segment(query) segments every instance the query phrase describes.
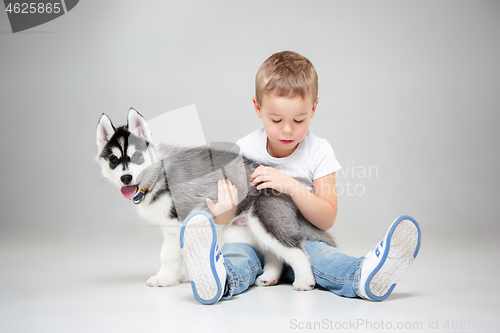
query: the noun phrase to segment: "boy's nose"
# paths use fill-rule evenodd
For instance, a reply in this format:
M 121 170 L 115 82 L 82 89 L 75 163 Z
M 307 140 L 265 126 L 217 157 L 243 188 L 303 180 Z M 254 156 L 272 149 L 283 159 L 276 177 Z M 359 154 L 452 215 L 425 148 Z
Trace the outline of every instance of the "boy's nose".
M 285 124 L 283 128 L 283 132 L 287 133 L 292 132 L 292 128 L 290 124 Z

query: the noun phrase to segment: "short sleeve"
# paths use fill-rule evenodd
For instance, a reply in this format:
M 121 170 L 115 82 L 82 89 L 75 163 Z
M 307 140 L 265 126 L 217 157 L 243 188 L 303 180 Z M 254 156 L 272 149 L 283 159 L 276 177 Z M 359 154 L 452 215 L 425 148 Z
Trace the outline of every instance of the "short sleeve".
M 252 155 L 249 152 L 250 148 L 249 150 L 248 140 L 244 140 L 244 138 L 236 141 L 237 148 L 239 149 L 238 153 L 248 158 L 252 158 L 248 155 Z
M 333 149 L 326 139 L 322 139 L 320 144 L 318 145 L 318 149 L 314 152 L 314 156 L 312 156 L 313 168 L 313 180 L 323 177 L 339 170 L 341 167 L 335 156 Z
M 257 130 L 236 141 L 236 144 L 240 149 L 239 153 L 244 156 L 257 162 L 262 163 L 262 159 L 261 155 L 262 153 L 260 148 L 264 146 L 263 141 L 262 135 L 265 135 L 263 128 L 262 130 Z
M 234 148 L 233 146 L 232 152 L 239 153 L 237 154 L 242 154 L 241 143 L 241 139 L 240 139 L 236 141 L 235 146 Z

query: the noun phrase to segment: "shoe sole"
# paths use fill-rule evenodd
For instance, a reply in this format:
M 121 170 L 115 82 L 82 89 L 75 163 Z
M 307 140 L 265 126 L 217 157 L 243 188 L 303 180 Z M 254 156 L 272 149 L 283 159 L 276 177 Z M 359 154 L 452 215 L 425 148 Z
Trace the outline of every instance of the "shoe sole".
M 198 302 L 205 304 L 211 304 L 215 303 L 220 299 L 222 292 L 222 288 L 215 266 L 215 253 L 217 245 L 217 236 L 214 222 L 210 215 L 205 212 L 196 212 L 189 215 L 184 221 L 181 229 L 180 244 L 183 257 L 189 272 L 193 293 Z
M 389 230 L 385 239 L 386 243 L 385 249 L 380 262 L 368 277 L 365 290 L 368 297 L 375 301 L 381 301 L 386 299 L 392 292 L 395 287 L 398 280 L 417 255 L 420 247 L 421 237 L 421 233 L 419 225 L 412 217 L 404 215 L 396 219 Z

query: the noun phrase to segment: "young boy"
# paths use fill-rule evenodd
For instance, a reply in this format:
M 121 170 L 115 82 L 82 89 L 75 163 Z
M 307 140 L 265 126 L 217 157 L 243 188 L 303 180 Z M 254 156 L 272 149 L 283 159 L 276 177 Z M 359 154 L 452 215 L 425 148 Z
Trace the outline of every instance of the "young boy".
M 274 54 L 261 65 L 256 76 L 256 95 L 253 99 L 256 114 L 263 122 L 263 129 L 255 131 L 237 141 L 243 155 L 263 164 L 251 175 L 250 182 L 259 189 L 268 188 L 290 195 L 300 211 L 308 221 L 320 229 L 327 230 L 333 226 L 337 212 L 337 197 L 335 189 L 335 171 L 341 168 L 330 145 L 325 139 L 320 139 L 309 131 L 309 123 L 314 116 L 318 102 L 318 80 L 316 72 L 310 61 L 297 53 L 287 51 Z M 366 257 L 356 258 L 348 256 L 337 249 L 318 241 L 306 241 L 303 246 L 310 258 L 312 270 L 317 284 L 328 290 L 345 297 L 359 297 L 380 302 L 389 296 L 400 276 L 417 255 L 420 244 L 420 229 L 416 221 L 407 215 L 395 220 L 383 240 Z M 255 280 L 263 273 L 263 257 L 257 250 L 245 243 L 226 244 L 218 251 L 214 222 L 218 224 L 238 223 L 243 224 L 241 220 L 233 222 L 237 197 L 237 189 L 230 181 L 220 180 L 218 184 L 218 200 L 216 204 L 207 198 L 207 204 L 214 216 L 201 212 L 190 215 L 184 222 L 183 226 L 206 226 L 213 230 L 213 238 L 188 239 L 181 234 L 182 253 L 206 258 L 206 268 L 186 262 L 191 279 L 194 294 L 196 299 L 203 304 L 213 304 L 221 299 L 227 299 L 246 290 L 255 283 L 261 285 L 272 285 L 278 281 Z M 283 275 L 293 281 L 293 272 L 288 266 Z

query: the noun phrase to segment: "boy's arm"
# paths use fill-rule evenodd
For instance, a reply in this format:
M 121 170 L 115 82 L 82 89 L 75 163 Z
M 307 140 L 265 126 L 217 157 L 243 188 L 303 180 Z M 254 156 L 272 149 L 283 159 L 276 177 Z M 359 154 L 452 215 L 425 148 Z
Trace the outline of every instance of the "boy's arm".
M 311 193 L 295 179 L 271 167 L 260 166 L 255 170 L 250 179 L 254 186 L 258 184 L 257 189 L 270 188 L 286 194 L 290 195 L 300 211 L 306 219 L 320 229 L 327 230 L 331 228 L 334 224 L 337 213 L 337 198 L 335 184 L 335 173 L 319 178 L 313 181 L 313 188 L 314 194 Z
M 336 191 L 335 172 L 326 176 L 317 179 L 313 181 L 313 187 L 314 195 L 310 192 L 299 183 L 300 189 L 295 195 L 290 195 L 305 218 L 321 230 L 328 230 L 334 225 L 337 213 L 337 198 Z

